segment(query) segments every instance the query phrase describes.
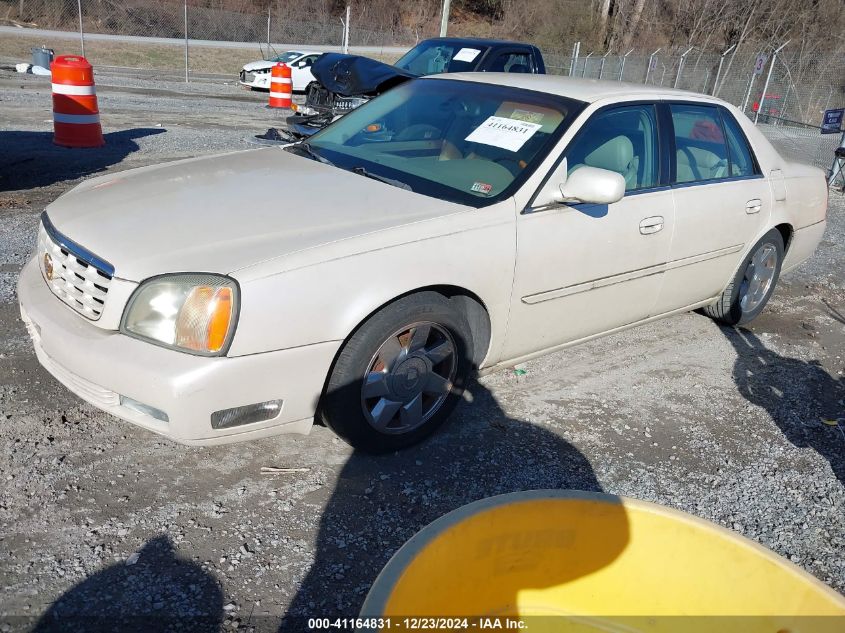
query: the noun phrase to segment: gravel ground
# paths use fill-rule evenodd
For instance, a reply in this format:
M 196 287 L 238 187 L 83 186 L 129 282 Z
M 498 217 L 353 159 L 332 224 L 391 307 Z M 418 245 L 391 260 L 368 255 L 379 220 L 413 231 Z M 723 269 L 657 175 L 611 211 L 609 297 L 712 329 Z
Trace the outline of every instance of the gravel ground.
M 49 83 L 0 71 L 0 422 L 0 587 L 0 630 L 66 630 L 97 617 L 122 621 L 121 630 L 150 629 L 150 617 L 172 618 L 155 628 L 215 630 L 219 627 L 296 630 L 303 624 L 290 616 L 356 615 L 375 576 L 395 550 L 424 525 L 456 507 L 497 493 L 538 488 L 572 488 L 608 492 L 657 502 L 714 521 L 773 549 L 840 591 L 845 591 L 845 432 L 820 421 L 845 415 L 845 199 L 832 195 L 828 231 L 816 255 L 800 269 L 783 278 L 770 305 L 748 330 L 728 330 L 697 314 L 685 314 L 527 363 L 525 376 L 505 371 L 477 380 L 445 429 L 433 439 L 404 453 L 377 458 L 355 453 L 320 426 L 307 437 L 282 437 L 223 447 L 191 448 L 180 446 L 102 414 L 69 393 L 38 366 L 16 311 L 14 282 L 34 242 L 38 215 L 45 205 L 89 174 L 241 147 L 275 120 L 262 106 L 265 97 L 233 86 L 203 83 L 182 96 L 180 85 L 102 77 L 98 90 L 109 147 L 100 153 L 57 149 L 50 144 Z M 306 469 L 290 474 L 262 475 L 262 465 Z

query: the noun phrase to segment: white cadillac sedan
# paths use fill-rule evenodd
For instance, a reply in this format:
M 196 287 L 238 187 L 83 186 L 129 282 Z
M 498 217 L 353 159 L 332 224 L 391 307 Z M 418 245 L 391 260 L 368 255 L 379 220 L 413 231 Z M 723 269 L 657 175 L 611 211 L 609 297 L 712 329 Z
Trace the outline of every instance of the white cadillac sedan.
M 762 311 L 780 275 L 811 256 L 826 224 L 827 189 L 822 171 L 784 160 L 738 109 L 708 96 L 644 86 L 546 76 L 485 73 L 441 76 L 410 81 L 357 109 L 303 143 L 180 161 L 89 179 L 50 205 L 43 214 L 36 256 L 22 270 L 18 289 L 22 314 L 43 367 L 81 398 L 118 417 L 188 445 L 230 442 L 284 433 L 308 433 L 316 418 L 356 447 L 370 451 L 394 450 L 421 440 L 447 419 L 472 371 L 504 367 L 608 333 L 697 308 L 725 324 L 747 323 Z
M 309 84 L 316 80 L 310 70 L 314 62 L 323 53 L 312 51 L 288 51 L 269 60 L 261 60 L 245 64 L 239 74 L 239 83 L 250 88 L 264 90 L 270 90 L 271 70 L 276 63 L 284 63 L 291 68 L 292 91 L 297 92 L 304 92 Z

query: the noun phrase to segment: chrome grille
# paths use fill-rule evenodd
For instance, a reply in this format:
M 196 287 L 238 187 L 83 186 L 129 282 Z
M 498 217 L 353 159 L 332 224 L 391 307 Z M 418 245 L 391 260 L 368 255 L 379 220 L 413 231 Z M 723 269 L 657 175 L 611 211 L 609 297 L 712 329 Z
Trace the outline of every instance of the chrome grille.
M 56 296 L 88 319 L 93 320 L 99 319 L 103 311 L 114 270 L 110 264 L 101 260 L 56 231 L 45 214 L 39 231 L 38 246 L 39 267 L 46 282 L 51 290 Z

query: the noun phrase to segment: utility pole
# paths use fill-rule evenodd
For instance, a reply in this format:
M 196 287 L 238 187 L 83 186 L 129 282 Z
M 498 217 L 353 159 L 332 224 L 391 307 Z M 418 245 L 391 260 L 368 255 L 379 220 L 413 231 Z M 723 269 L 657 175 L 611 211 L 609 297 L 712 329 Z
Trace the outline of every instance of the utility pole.
M 189 84 L 189 51 L 188 28 L 188 15 L 187 0 L 185 0 L 184 5 L 184 24 L 185 46 L 185 82 Z
M 77 5 L 78 3 L 79 28 L 81 49 L 81 56 L 85 58 L 85 48 L 84 39 L 83 22 L 82 13 L 81 0 L 78 0 Z
M 350 31 L 351 9 L 351 5 L 347 3 L 346 10 L 346 16 L 344 38 L 344 54 L 348 54 L 349 50 Z
M 440 30 L 440 37 L 445 37 L 447 34 L 451 0 L 443 0 L 443 1 Z

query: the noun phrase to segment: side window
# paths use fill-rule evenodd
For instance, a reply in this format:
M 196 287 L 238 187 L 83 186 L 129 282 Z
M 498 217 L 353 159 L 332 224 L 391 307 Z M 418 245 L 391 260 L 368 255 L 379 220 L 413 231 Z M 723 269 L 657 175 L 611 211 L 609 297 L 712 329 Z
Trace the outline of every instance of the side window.
M 710 106 L 674 104 L 670 106 L 674 129 L 676 152 L 676 183 L 698 182 L 724 178 L 729 176 L 728 151 L 718 109 Z
M 585 124 L 572 144 L 565 150 L 569 173 L 584 165 L 615 171 L 624 177 L 627 192 L 656 186 L 658 182 L 659 164 L 659 149 L 655 109 L 653 105 L 636 105 L 616 108 L 598 113 Z
M 310 55 L 305 57 L 301 60 L 303 68 L 310 68 L 319 56 L 320 55 Z
M 742 176 L 750 176 L 755 174 L 755 164 L 747 141 L 739 125 L 729 113 L 722 111 L 722 119 L 724 123 L 729 153 L 731 171 L 730 175 L 735 177 Z
M 493 61 L 490 68 L 490 72 L 532 73 L 531 62 L 528 54 L 523 52 L 513 52 L 509 53 L 503 53 L 497 56 Z

